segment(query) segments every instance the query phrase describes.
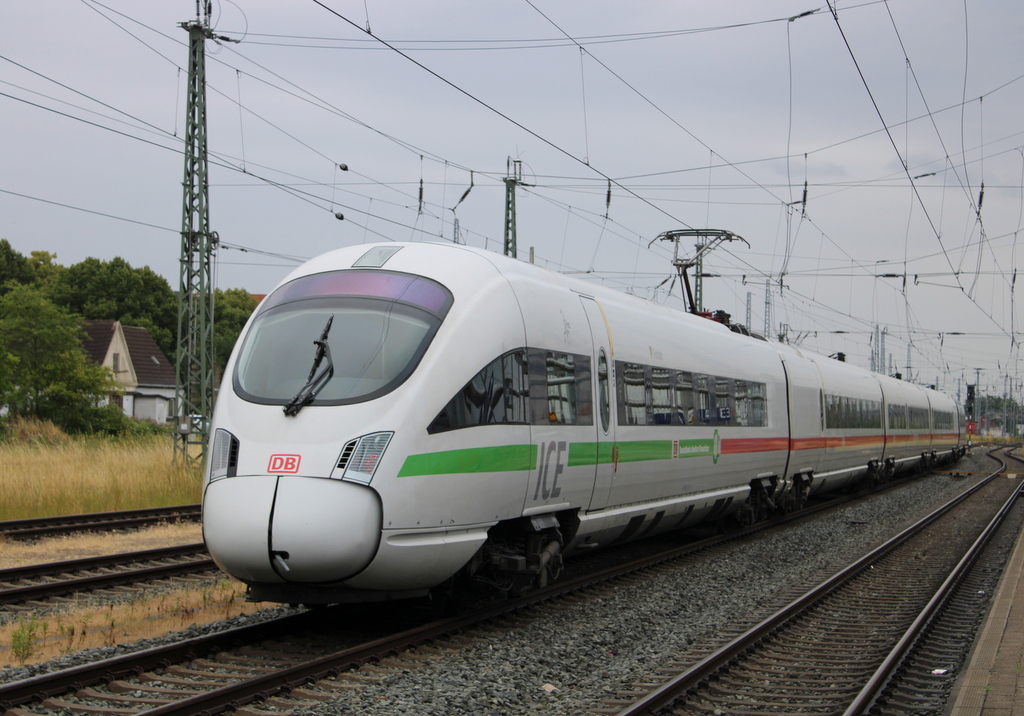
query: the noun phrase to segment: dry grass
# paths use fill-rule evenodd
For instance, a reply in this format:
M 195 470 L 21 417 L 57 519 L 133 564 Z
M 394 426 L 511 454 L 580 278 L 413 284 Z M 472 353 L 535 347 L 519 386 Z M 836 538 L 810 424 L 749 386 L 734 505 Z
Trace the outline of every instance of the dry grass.
M 26 542 L 6 539 L 0 535 L 0 569 L 4 569 L 60 561 L 160 548 L 202 542 L 201 526 L 197 523 L 174 523 L 128 532 L 82 533 Z
M 50 421 L 33 418 L 14 417 L 8 420 L 6 430 L 11 440 L 23 443 L 50 444 L 57 444 L 69 441 L 69 436 Z
M 244 602 L 244 585 L 233 580 L 217 579 L 200 585 L 154 594 L 152 590 L 140 589 L 136 598 L 115 604 L 101 605 L 84 603 L 80 606 L 70 605 L 58 614 L 35 616 L 28 614 L 0 625 L 0 667 L 37 663 L 82 649 L 114 645 L 146 638 L 152 638 L 196 624 L 209 623 L 256 611 L 269 605 Z
M 47 423 L 11 422 L 6 440 L 0 443 L 0 520 L 6 520 L 199 503 L 201 495 L 201 473 L 197 466 L 174 465 L 170 438 L 104 439 L 69 437 Z M 156 636 L 197 623 L 209 623 L 268 606 L 244 602 L 245 585 L 225 577 L 171 590 L 139 589 L 134 598 L 111 604 L 97 603 L 95 598 L 86 596 L 56 611 L 0 619 L 0 666 L 35 663 L 78 650 Z M 201 541 L 200 525 L 182 524 L 123 534 L 78 535 L 26 544 L 0 538 L 0 568 Z
M 173 463 L 173 445 L 166 436 L 126 439 L 71 438 L 57 434 L 41 437 L 37 434 L 30 439 L 0 442 L 0 520 L 5 520 L 191 504 L 199 502 L 201 494 L 201 475 L 198 467 Z

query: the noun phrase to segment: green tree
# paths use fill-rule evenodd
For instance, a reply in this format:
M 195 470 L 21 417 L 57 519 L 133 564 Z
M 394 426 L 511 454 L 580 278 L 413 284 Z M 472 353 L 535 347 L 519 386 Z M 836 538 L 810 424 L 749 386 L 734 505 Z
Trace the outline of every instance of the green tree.
M 51 421 L 69 431 L 89 431 L 101 423 L 106 428 L 113 410 L 97 407 L 97 403 L 117 390 L 117 385 L 108 369 L 91 362 L 82 346 L 81 319 L 50 301 L 39 288 L 26 285 L 9 285 L 9 290 L 0 300 L 0 362 L 7 356 L 7 367 L 11 368 L 5 391 L 0 397 L 0 402 L 8 407 L 11 414 L 33 416 Z
M 0 239 L 0 296 L 7 292 L 12 284 L 28 284 L 34 282 L 34 274 L 28 259 L 14 249 L 6 239 Z
M 18 360 L 14 355 L 7 351 L 2 341 L 0 341 L 0 408 L 5 404 L 5 398 L 14 388 L 13 376 L 15 372 Z
M 37 284 L 44 285 L 48 285 L 52 283 L 63 269 L 64 267 L 56 263 L 57 254 L 44 251 L 32 251 L 28 260 L 34 275 L 34 280 Z
M 215 360 L 222 368 L 226 363 L 242 329 L 259 302 L 244 289 L 235 288 L 223 290 L 216 289 L 214 303 L 215 308 L 214 333 Z
M 118 257 L 105 262 L 95 258 L 90 258 L 59 271 L 48 291 L 55 303 L 79 314 L 87 320 L 120 320 L 123 325 L 146 328 L 166 356 L 173 357 L 176 349 L 177 317 L 177 298 L 167 281 L 148 267 L 133 268 L 123 259 Z

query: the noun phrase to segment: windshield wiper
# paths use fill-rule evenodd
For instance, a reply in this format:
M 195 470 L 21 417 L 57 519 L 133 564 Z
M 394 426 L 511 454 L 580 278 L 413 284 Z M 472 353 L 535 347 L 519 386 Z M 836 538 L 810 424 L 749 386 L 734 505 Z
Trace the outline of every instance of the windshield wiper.
M 313 364 L 306 382 L 304 386 L 289 403 L 284 406 L 284 412 L 286 416 L 294 416 L 306 405 L 312 403 L 318 393 L 334 375 L 334 367 L 327 338 L 330 331 L 334 316 L 333 313 L 328 320 L 319 339 L 313 341 L 317 348 Z M 318 374 L 317 372 L 326 357 L 326 365 Z

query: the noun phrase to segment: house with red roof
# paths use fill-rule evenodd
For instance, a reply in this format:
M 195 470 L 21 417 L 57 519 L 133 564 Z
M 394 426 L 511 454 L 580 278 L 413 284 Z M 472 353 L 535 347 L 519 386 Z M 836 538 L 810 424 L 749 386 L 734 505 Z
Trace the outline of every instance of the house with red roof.
M 87 320 L 83 327 L 87 337 L 83 341 L 84 348 L 94 362 L 110 368 L 123 391 L 111 397 L 111 401 L 119 405 L 126 416 L 164 424 L 173 418 L 176 376 L 174 366 L 162 352 L 146 329 L 126 326 L 115 320 Z

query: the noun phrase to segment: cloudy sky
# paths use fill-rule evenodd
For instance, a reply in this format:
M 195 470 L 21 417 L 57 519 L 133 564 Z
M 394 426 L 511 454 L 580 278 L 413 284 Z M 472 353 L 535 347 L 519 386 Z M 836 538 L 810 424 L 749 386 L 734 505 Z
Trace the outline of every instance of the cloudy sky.
M 845 351 L 850 361 L 869 368 L 876 327 L 885 330 L 885 366 L 911 375 L 955 394 L 978 374 L 985 389 L 1002 395 L 1009 374 L 1019 392 L 1021 301 L 1015 294 L 1016 247 L 1024 203 L 1024 8 L 1018 0 L 753 1 L 439 0 L 433 2 L 217 0 L 212 7 L 213 32 L 241 42 L 207 42 L 211 226 L 218 232 L 217 285 L 265 293 L 302 260 L 334 248 L 373 241 L 452 241 L 502 251 L 506 175 L 514 159 L 526 184 L 517 191 L 518 253 L 544 266 L 682 307 L 669 243 L 651 241 L 667 229 L 725 229 L 746 239 L 722 245 L 705 259 L 704 307 L 725 310 L 762 332 L 768 294 L 770 332 L 825 354 Z M 196 20 L 195 1 L 43 0 L 6 4 L 0 64 L 0 232 L 19 252 L 50 251 L 66 266 L 90 256 L 150 266 L 178 288 L 188 34 L 179 24 Z

